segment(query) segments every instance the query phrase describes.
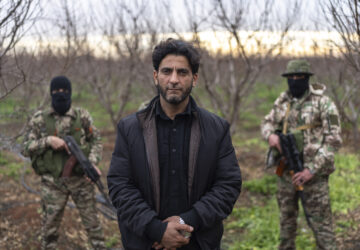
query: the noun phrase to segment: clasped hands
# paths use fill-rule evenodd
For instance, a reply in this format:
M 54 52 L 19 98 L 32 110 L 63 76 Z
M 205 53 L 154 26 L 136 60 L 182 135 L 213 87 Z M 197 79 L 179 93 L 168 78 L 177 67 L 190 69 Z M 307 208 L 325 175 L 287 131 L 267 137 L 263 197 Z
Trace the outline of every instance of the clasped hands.
M 154 243 L 152 247 L 156 249 L 173 250 L 189 243 L 191 238 L 187 238 L 181 234 L 181 231 L 185 231 L 190 233 L 193 231 L 193 227 L 190 226 L 186 224 L 179 224 L 180 218 L 179 216 L 172 216 L 162 221 L 164 222 L 168 222 L 167 226 L 161 241 L 160 243 L 156 242 Z

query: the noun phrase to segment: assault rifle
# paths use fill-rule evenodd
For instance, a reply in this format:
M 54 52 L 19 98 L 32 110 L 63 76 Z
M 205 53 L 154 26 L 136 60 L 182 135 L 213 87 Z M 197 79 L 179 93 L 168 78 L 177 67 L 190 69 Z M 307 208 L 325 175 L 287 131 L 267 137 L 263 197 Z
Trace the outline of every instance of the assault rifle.
M 70 159 L 72 159 L 76 158 L 75 162 L 76 164 L 76 159 L 77 160 L 84 171 L 86 175 L 91 181 L 95 183 L 98 188 L 104 199 L 104 203 L 114 212 L 116 213 L 116 211 L 107 195 L 104 191 L 104 187 L 101 181 L 100 176 L 92 164 L 84 154 L 73 137 L 71 136 L 65 136 L 64 139 L 72 155 L 69 159 L 68 161 L 73 161 Z M 69 176 L 69 171 L 71 172 L 72 169 L 69 170 L 66 166 L 68 164 L 65 164 L 63 175 L 64 176 Z
M 297 147 L 296 142 L 295 136 L 291 133 L 286 134 L 286 135 L 276 130 L 276 134 L 279 136 L 282 153 L 285 158 L 285 165 L 289 168 L 291 175 L 300 172 L 304 170 L 303 165 L 301 158 L 300 153 Z M 301 189 L 302 191 L 302 189 L 301 185 L 296 189 Z
M 294 134 L 290 133 L 286 134 L 286 135 L 279 131 L 276 131 L 276 133 L 279 137 L 280 139 L 280 143 L 282 151 L 282 154 L 285 158 L 284 163 L 282 159 L 279 164 L 281 165 L 285 165 L 289 170 L 292 177 L 295 173 L 296 173 L 300 172 L 304 170 L 303 164 L 301 158 L 301 156 L 296 144 L 296 140 Z M 306 208 L 305 203 L 306 205 L 305 198 L 303 192 L 303 187 L 301 184 L 300 186 L 296 186 L 295 188 L 300 198 L 303 208 L 305 216 L 309 226 L 311 227 L 311 223 L 309 219 L 309 215 Z

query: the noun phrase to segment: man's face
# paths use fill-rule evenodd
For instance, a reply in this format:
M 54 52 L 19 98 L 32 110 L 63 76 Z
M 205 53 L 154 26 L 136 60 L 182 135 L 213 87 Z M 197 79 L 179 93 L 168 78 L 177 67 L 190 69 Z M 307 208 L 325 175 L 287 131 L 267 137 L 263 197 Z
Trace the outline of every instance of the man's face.
M 154 75 L 153 75 L 156 87 L 157 87 L 160 93 L 160 98 L 171 104 L 177 105 L 188 99 L 192 89 L 196 85 L 198 74 L 192 74 L 191 68 L 188 61 L 186 57 L 181 55 L 175 55 L 169 54 L 162 60 L 159 66 L 159 70 L 157 71 L 154 70 Z

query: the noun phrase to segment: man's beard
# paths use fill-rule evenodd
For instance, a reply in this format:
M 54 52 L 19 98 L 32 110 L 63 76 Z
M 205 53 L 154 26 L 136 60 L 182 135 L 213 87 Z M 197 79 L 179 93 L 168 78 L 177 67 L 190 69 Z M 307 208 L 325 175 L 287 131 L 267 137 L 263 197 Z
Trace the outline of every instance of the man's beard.
M 182 93 L 181 96 L 172 96 L 168 97 L 166 94 L 168 87 L 165 88 L 165 89 L 161 87 L 159 83 L 156 86 L 157 89 L 159 94 L 165 99 L 168 103 L 176 105 L 182 103 L 190 94 L 192 90 L 193 85 L 192 87 L 193 82 L 191 82 L 191 84 L 189 88 L 185 89 L 185 92 Z

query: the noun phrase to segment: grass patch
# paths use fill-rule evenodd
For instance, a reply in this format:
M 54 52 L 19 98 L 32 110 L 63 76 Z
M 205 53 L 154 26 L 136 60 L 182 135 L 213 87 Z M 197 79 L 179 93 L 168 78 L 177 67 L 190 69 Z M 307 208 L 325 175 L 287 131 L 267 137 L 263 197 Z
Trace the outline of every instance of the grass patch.
M 265 195 L 273 195 L 276 193 L 277 189 L 277 178 L 279 178 L 275 175 L 266 175 L 259 179 L 251 180 L 243 182 L 243 188 L 247 189 L 248 191 L 253 192 L 259 193 Z
M 4 151 L 0 151 L 0 175 L 4 175 L 15 179 L 19 179 L 23 165 L 21 162 L 16 161 L 15 157 L 11 154 Z
M 277 249 L 279 242 L 279 211 L 275 196 L 276 190 L 276 176 L 266 175 L 262 178 L 243 182 L 243 187 L 249 191 L 263 195 L 267 195 L 265 204 L 262 206 L 258 203 L 245 207 L 240 207 L 234 208 L 233 212 L 225 222 L 225 233 L 223 243 L 223 248 L 232 250 L 245 249 Z M 360 160 L 358 156 L 351 154 L 339 154 L 335 156 L 336 172 L 331 175 L 329 185 L 332 208 L 333 212 L 341 214 L 346 214 L 360 206 L 360 186 L 356 184 L 360 182 Z M 315 249 L 316 245 L 314 237 L 312 232 L 307 225 L 305 217 L 300 204 L 300 215 L 298 218 L 298 227 L 296 241 L 296 247 L 299 249 Z M 335 233 L 340 236 L 358 227 L 358 223 L 354 220 L 342 218 L 339 221 L 334 221 Z
M 118 239 L 118 235 L 112 235 L 114 236 L 107 237 L 106 240 L 105 245 L 107 248 L 111 248 L 117 245 L 119 240 Z
M 341 155 L 339 154 L 335 156 L 335 161 L 336 171 L 330 177 L 329 185 L 330 187 L 330 196 L 332 204 L 332 212 L 346 214 L 349 210 L 353 210 L 360 205 L 360 160 L 358 156 L 353 154 Z
M 245 207 L 235 208 L 231 216 L 231 222 L 225 225 L 226 230 L 233 231 L 235 232 L 240 230 L 243 231 L 231 245 L 224 246 L 231 250 L 252 249 L 276 249 L 279 236 L 279 218 L 276 200 L 273 196 L 266 205 L 262 207 L 260 206 L 255 206 L 248 208 Z
M 241 133 L 238 133 L 233 136 L 232 137 L 233 144 L 237 147 L 241 148 L 244 150 L 246 149 L 251 150 L 255 149 L 257 151 L 261 150 L 265 151 L 269 148 L 268 143 L 261 138 L 260 137 L 256 137 L 245 139 L 242 137 Z

